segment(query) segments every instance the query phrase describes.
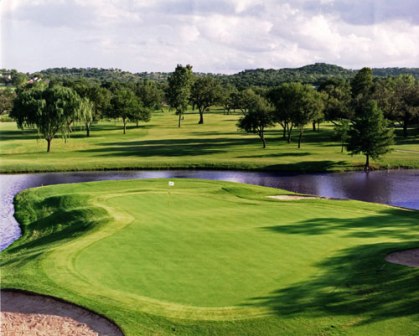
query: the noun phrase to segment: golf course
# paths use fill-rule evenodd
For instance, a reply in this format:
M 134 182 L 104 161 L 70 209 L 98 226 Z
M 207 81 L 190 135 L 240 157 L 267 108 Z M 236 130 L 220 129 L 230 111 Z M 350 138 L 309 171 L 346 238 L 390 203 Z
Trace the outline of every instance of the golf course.
M 17 289 L 48 295 L 79 305 L 110 319 L 127 335 L 416 335 L 419 328 L 419 269 L 386 262 L 385 257 L 391 252 L 418 247 L 418 211 L 356 201 L 306 197 L 278 189 L 227 182 L 190 179 L 148 179 L 142 180 L 110 181 L 46 186 L 23 191 L 15 199 L 15 215 L 22 227 L 22 237 L 2 252 L 1 285 L 3 289 Z

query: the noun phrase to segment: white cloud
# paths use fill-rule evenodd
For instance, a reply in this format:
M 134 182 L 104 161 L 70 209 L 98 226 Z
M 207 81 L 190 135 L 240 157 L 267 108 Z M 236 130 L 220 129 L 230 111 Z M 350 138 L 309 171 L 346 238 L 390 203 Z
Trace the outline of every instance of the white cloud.
M 413 2 L 409 0 L 399 2 L 396 10 L 389 0 L 378 1 L 374 0 L 357 1 L 309 0 L 280 1 L 270 0 L 157 0 L 153 1 L 141 0 L 4 0 L 0 3 L 2 35 L 1 67 L 16 68 L 22 71 L 34 71 L 54 66 L 81 67 L 91 66 L 104 67 L 116 67 L 132 71 L 172 71 L 178 63 L 194 65 L 194 70 L 208 72 L 236 72 L 244 69 L 261 67 L 272 68 L 299 66 L 319 61 L 355 68 L 366 66 L 419 66 L 419 20 L 416 13 L 410 13 Z M 378 22 L 370 23 L 375 16 Z

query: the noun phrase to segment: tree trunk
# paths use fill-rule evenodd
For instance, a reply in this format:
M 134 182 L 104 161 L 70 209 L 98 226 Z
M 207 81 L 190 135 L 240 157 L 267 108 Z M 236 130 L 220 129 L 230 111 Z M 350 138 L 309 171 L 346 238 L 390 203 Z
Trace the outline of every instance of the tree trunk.
M 181 126 L 181 118 L 182 114 L 181 111 L 178 111 L 178 117 L 179 115 L 178 122 L 178 128 L 182 127 Z
M 341 144 L 341 153 L 343 153 L 344 147 L 344 142 L 342 139 Z
M 290 143 L 291 141 L 291 139 L 292 127 L 288 127 L 288 133 L 287 142 Z
M 286 133 L 287 135 L 286 129 L 286 125 L 283 125 L 283 139 L 286 139 L 287 138 Z
M 264 137 L 264 131 L 259 131 L 258 133 L 263 145 L 263 149 L 267 148 L 266 147 L 266 141 Z
M 200 118 L 198 124 L 204 124 L 203 113 L 204 112 L 200 110 L 202 109 L 199 110 Z
M 123 134 L 126 134 L 126 119 L 123 119 Z
M 312 124 L 313 131 L 316 131 L 316 121 L 313 121 Z
M 298 141 L 298 148 L 299 150 L 301 146 L 301 142 L 303 133 L 303 129 L 300 129 Z
M 46 139 L 47 143 L 47 153 L 51 152 L 50 151 L 50 149 L 51 141 L 53 139 L 48 138 Z
M 365 171 L 369 171 L 370 170 L 369 161 L 369 154 L 366 154 L 366 161 L 364 169 Z
M 88 123 L 85 124 L 86 130 L 86 136 L 89 137 L 90 137 L 90 124 Z
M 408 119 L 407 121 L 408 118 L 405 116 L 403 120 L 403 136 L 405 139 L 408 135 L 407 127 L 408 123 Z

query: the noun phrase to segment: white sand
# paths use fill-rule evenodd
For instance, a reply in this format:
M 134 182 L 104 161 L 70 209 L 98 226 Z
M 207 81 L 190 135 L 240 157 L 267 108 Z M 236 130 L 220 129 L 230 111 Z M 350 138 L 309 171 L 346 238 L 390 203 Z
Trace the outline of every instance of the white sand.
M 106 319 L 80 307 L 44 296 L 26 293 L 7 291 L 1 291 L 1 336 L 68 336 L 72 335 L 89 336 L 123 336 L 122 332 L 116 326 Z
M 419 267 L 419 248 L 417 249 L 413 249 L 402 251 L 394 252 L 386 256 L 385 260 L 391 263 L 392 263 L 413 267 Z

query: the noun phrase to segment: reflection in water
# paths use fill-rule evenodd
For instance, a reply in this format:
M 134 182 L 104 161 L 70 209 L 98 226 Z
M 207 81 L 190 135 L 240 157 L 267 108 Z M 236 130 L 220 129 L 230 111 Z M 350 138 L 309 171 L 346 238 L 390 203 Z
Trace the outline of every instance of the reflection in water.
M 5 248 L 21 235 L 18 224 L 13 216 L 13 199 L 16 194 L 25 189 L 45 185 L 107 180 L 154 178 L 197 178 L 238 182 L 284 189 L 300 193 L 317 195 L 325 197 L 353 199 L 394 205 L 408 208 L 419 209 L 419 170 L 376 171 L 368 173 L 361 172 L 304 174 L 257 172 L 231 171 L 177 170 L 166 170 L 162 171 L 116 171 L 32 174 L 0 175 L 0 250 Z

